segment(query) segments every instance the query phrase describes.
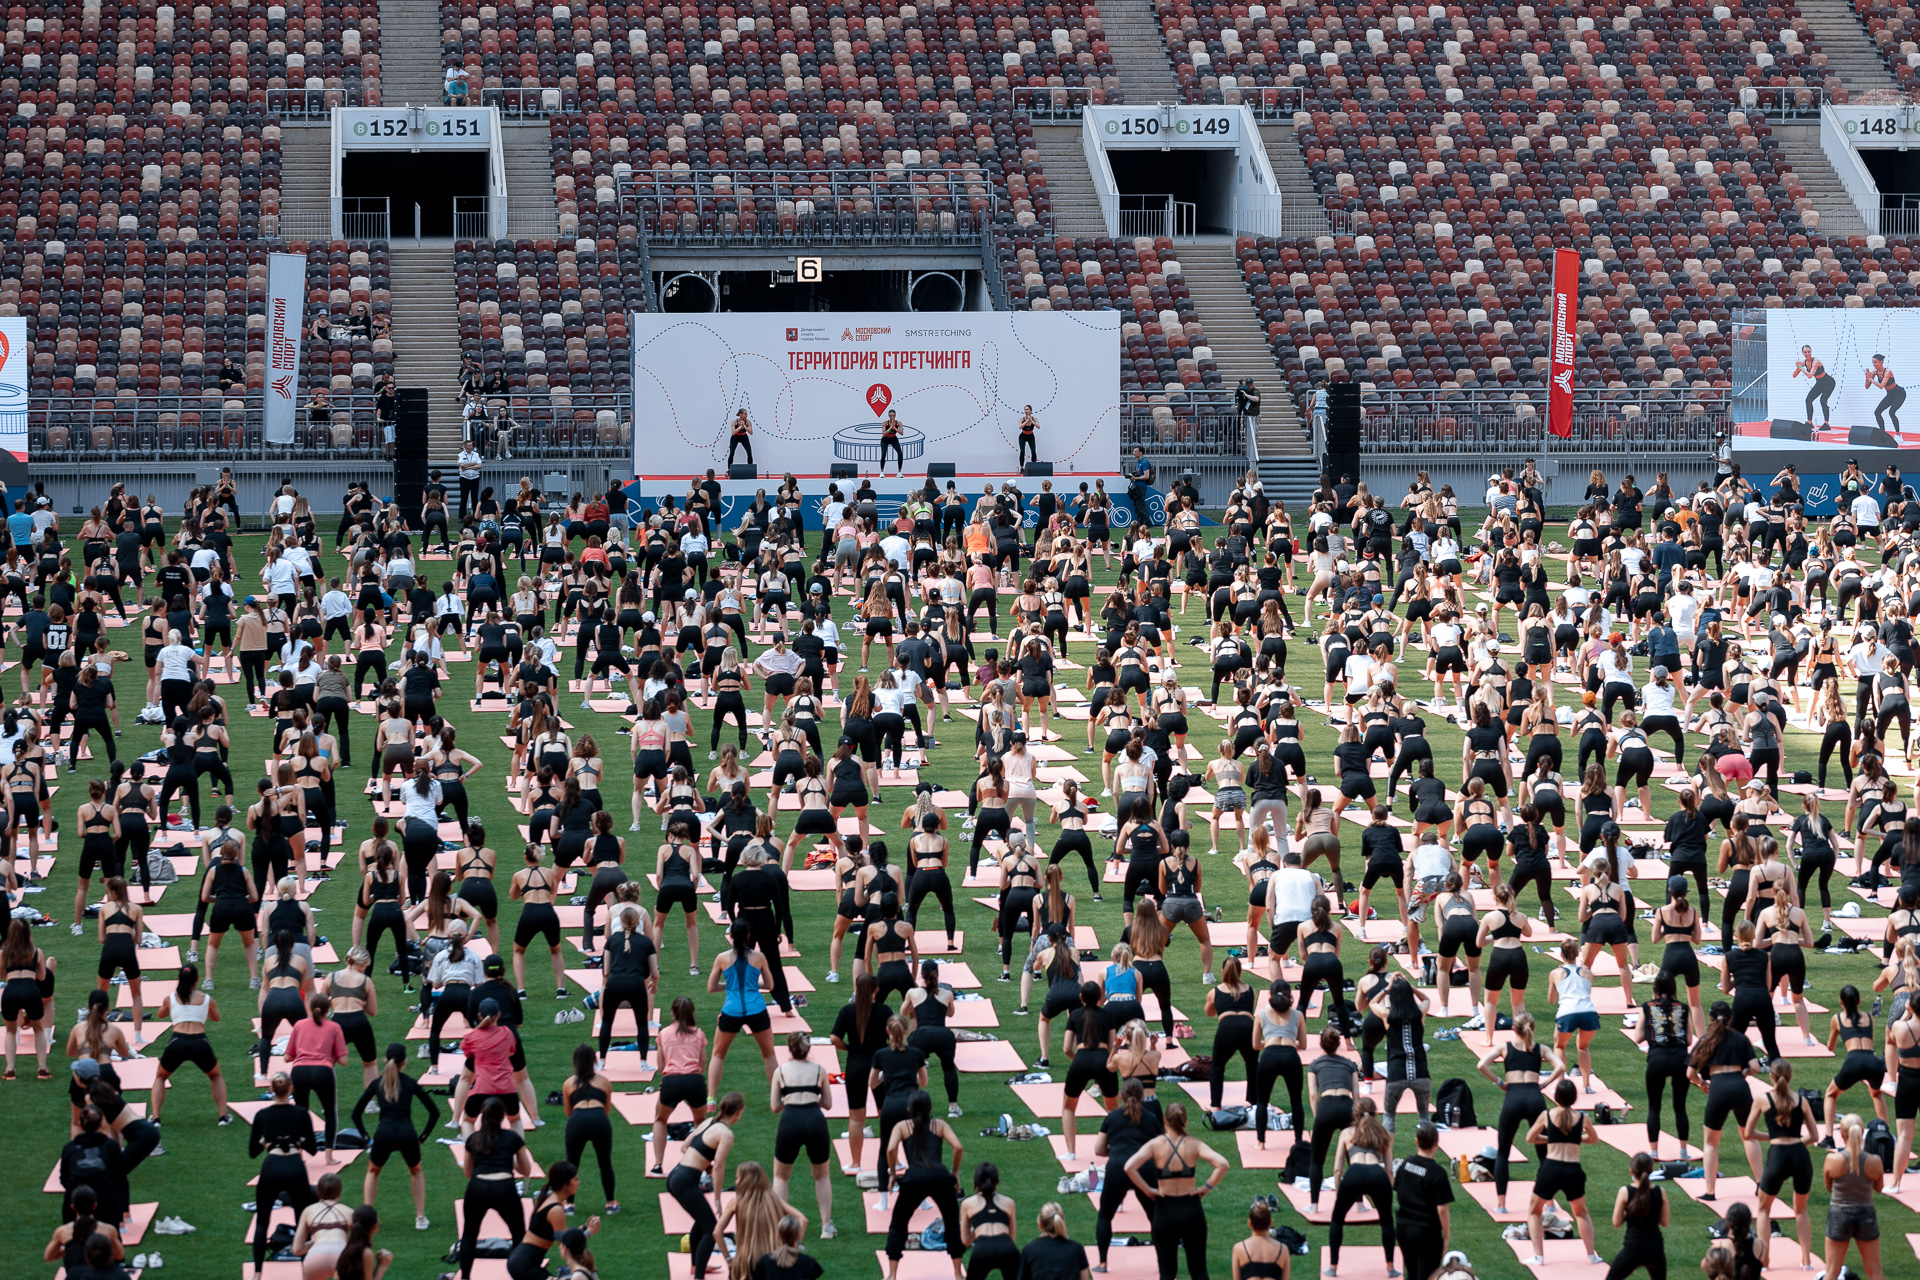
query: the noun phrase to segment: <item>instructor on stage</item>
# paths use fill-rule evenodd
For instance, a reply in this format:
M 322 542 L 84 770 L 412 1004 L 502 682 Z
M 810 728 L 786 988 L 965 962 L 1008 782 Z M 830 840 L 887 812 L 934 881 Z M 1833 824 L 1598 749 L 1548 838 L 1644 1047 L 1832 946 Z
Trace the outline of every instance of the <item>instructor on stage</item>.
M 742 407 L 737 412 L 731 424 L 731 433 L 728 457 L 729 469 L 734 463 L 736 452 L 744 448 L 746 455 L 746 460 L 749 465 L 755 465 L 751 439 L 753 429 L 746 410 Z

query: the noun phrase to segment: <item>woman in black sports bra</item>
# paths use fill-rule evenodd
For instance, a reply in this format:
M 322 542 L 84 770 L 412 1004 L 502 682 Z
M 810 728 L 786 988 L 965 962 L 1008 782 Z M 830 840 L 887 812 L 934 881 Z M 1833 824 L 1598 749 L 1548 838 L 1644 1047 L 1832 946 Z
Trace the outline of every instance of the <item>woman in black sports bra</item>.
M 679 1162 L 667 1176 L 667 1191 L 692 1219 L 689 1235 L 693 1280 L 703 1280 L 716 1243 L 715 1233 L 719 1220 L 713 1203 L 720 1200 L 726 1181 L 726 1162 L 734 1144 L 734 1127 L 745 1110 L 745 1098 L 738 1092 L 728 1092 L 719 1101 L 715 1117 L 696 1127 L 683 1144 Z M 703 1175 L 710 1175 L 714 1189 L 710 1196 L 702 1189 Z
M 566 1124 L 564 1139 L 568 1162 L 577 1168 L 588 1144 L 594 1148 L 599 1167 L 607 1214 L 619 1213 L 620 1205 L 615 1197 L 616 1179 L 612 1155 L 613 1132 L 608 1111 L 612 1087 L 610 1079 L 596 1069 L 596 1058 L 592 1046 L 582 1043 L 573 1052 L 573 1072 L 563 1084 L 561 1092 Z M 565 1208 L 568 1215 L 573 1212 L 572 1195 L 569 1191 Z M 536 1210 L 533 1220 L 537 1225 L 542 1219 Z
M 980 1280 L 997 1271 L 1004 1280 L 1016 1280 L 1020 1270 L 1020 1251 L 1016 1239 L 1017 1206 L 1012 1199 L 999 1193 L 999 1172 L 994 1164 L 984 1161 L 976 1167 L 973 1182 L 975 1194 L 960 1203 L 961 1241 L 972 1249 L 966 1267 L 966 1280 Z
M 908 922 L 917 927 L 917 917 L 921 904 L 930 893 L 937 899 L 942 909 L 947 942 L 951 950 L 956 929 L 952 884 L 948 875 L 949 841 L 939 833 L 940 819 L 938 813 L 928 813 L 920 821 L 920 830 L 909 839 L 909 854 L 913 867 L 908 897 Z
M 878 985 L 877 998 L 884 1000 L 889 992 L 899 992 L 903 997 L 913 986 L 911 962 L 918 963 L 919 955 L 914 931 L 900 916 L 900 903 L 897 894 L 885 893 L 879 900 L 879 923 L 869 925 L 865 932 L 868 970 L 875 974 Z
M 945 1090 L 949 1101 L 948 1116 L 957 1119 L 962 1114 L 958 1101 L 960 1079 L 956 1061 L 956 1037 L 947 1024 L 955 1006 L 955 994 L 952 988 L 940 982 L 938 962 L 926 958 L 919 965 L 921 985 L 905 993 L 900 1016 L 912 1015 L 913 1028 L 909 1036 L 909 1044 L 941 1063 Z
M 566 991 L 560 954 L 560 923 L 553 904 L 559 872 L 543 864 L 541 845 L 530 843 L 522 850 L 526 865 L 514 875 L 509 888 L 509 898 L 522 901 L 522 907 L 513 942 L 513 965 L 516 989 L 526 990 L 525 955 L 528 946 L 535 938 L 544 936 L 551 955 L 556 991 L 563 996 Z
M 1126 1163 L 1125 1171 L 1134 1188 L 1153 1203 L 1154 1246 L 1161 1277 L 1175 1275 L 1178 1257 L 1184 1249 L 1189 1275 L 1198 1278 L 1207 1275 L 1206 1255 L 1208 1224 L 1202 1200 L 1219 1186 L 1229 1168 L 1226 1159 L 1187 1132 L 1187 1108 L 1178 1102 L 1166 1108 L 1164 1118 L 1165 1132 L 1142 1145 Z M 1206 1182 L 1197 1182 L 1194 1175 L 1201 1164 L 1209 1165 L 1212 1171 Z M 1151 1163 L 1157 1176 L 1150 1184 L 1141 1171 Z
M 1572 1109 L 1580 1091 L 1571 1079 L 1562 1078 L 1554 1090 L 1555 1107 L 1544 1112 L 1534 1121 L 1526 1140 L 1544 1148 L 1529 1208 L 1530 1237 L 1536 1255 L 1524 1260 L 1530 1267 L 1543 1265 L 1543 1210 L 1559 1194 L 1564 1194 L 1587 1254 L 1588 1265 L 1604 1265 L 1606 1261 L 1595 1252 L 1594 1225 L 1586 1204 L 1587 1176 L 1581 1162 L 1580 1147 L 1600 1141 L 1588 1114 Z
M 1863 1014 L 1859 1008 L 1860 992 L 1854 984 L 1846 984 L 1838 991 L 1842 1010 L 1833 1015 L 1827 1045 L 1829 1053 L 1844 1046 L 1845 1056 L 1840 1067 L 1825 1089 L 1825 1119 L 1830 1131 L 1834 1128 L 1839 1097 L 1856 1084 L 1867 1083 L 1876 1112 L 1885 1112 L 1886 1104 L 1880 1088 L 1886 1076 L 1884 1058 L 1876 1048 L 1872 1014 Z

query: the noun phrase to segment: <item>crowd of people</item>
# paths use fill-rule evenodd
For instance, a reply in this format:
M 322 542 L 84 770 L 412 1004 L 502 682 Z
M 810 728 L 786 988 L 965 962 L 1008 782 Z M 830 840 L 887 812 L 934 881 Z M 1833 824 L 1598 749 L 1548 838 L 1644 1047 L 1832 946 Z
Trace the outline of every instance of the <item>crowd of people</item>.
M 1317 1209 L 1332 1182 L 1326 1275 L 1336 1274 L 1349 1214 L 1371 1203 L 1386 1253 L 1417 1280 L 1448 1270 L 1453 1197 L 1428 1063 L 1429 1022 L 1470 1012 L 1460 1031 L 1499 1092 L 1495 1217 L 1525 1223 L 1539 1264 L 1549 1208 L 1563 1198 L 1591 1261 L 1600 1262 L 1580 1149 L 1594 1142 L 1592 1044 L 1606 1013 L 1647 1047 L 1647 1152 L 1661 1152 L 1666 1094 L 1684 1159 L 1692 1090 L 1706 1092 L 1700 1153 L 1711 1203 L 1730 1121 L 1759 1188 L 1757 1214 L 1733 1205 L 1705 1266 L 1739 1280 L 1789 1251 L 1814 1259 L 1808 1203 L 1816 1162 L 1830 1196 L 1823 1251 L 1830 1280 L 1853 1247 L 1881 1275 L 1876 1193 L 1901 1187 L 1920 1104 L 1920 825 L 1888 760 L 1910 763 L 1914 499 L 1898 478 L 1847 471 L 1840 515 L 1810 519 L 1791 468 L 1758 490 L 1733 470 L 1690 493 L 1595 478 L 1560 547 L 1532 466 L 1493 479 L 1483 520 L 1421 478 L 1394 507 L 1359 484 L 1330 485 L 1297 517 L 1249 477 L 1211 524 L 1191 488 L 1167 495 L 1164 528 L 1126 521 L 1099 480 L 1070 494 L 928 487 L 892 511 L 866 485 L 813 506 L 792 475 L 723 531 L 713 476 L 645 510 L 621 488 L 551 503 L 526 480 L 504 500 L 462 469 L 456 495 L 435 481 L 418 518 L 356 486 L 331 541 L 291 484 L 270 501 L 260 553 L 236 547 L 231 487 L 197 489 L 178 518 L 116 486 L 73 535 L 22 505 L 6 570 L 24 693 L 0 723 L 9 819 L 35 853 L 50 831 L 49 767 L 108 763 L 72 814 L 81 849 L 71 932 L 82 934 L 97 871 L 100 985 L 124 975 L 141 1007 L 138 903 L 164 853 L 190 857 L 195 909 L 185 960 L 147 1015 L 169 1026 L 148 1116 L 126 1109 L 113 1065 L 143 1052 L 143 1032 L 89 1017 L 70 1037 L 73 1139 L 60 1165 L 68 1222 L 48 1249 L 75 1275 L 110 1274 L 133 1174 L 156 1148 L 170 1078 L 191 1064 L 212 1081 L 217 1124 L 235 1120 L 210 1038 L 221 947 L 235 932 L 259 1022 L 255 1274 L 271 1250 L 274 1201 L 296 1210 L 310 1277 L 376 1280 L 391 1255 L 373 1247 L 379 1174 L 402 1157 L 420 1230 L 429 1228 L 422 1154 L 442 1117 L 427 1084 L 447 1085 L 463 1146 L 462 1280 L 489 1211 L 510 1228 L 509 1275 L 591 1274 L 599 1216 L 568 1224 L 592 1147 L 606 1216 L 619 1214 L 612 1055 L 636 1051 L 658 1088 L 648 1162 L 687 1217 L 695 1277 L 724 1249 L 736 1280 L 806 1280 L 805 1237 L 834 1238 L 834 1177 L 874 1170 L 896 1270 L 921 1203 L 937 1206 L 955 1272 L 1071 1280 L 1090 1268 L 1057 1203 L 1040 1208 L 1031 1240 L 990 1161 L 966 1170 L 955 992 L 932 940 L 955 944 L 959 841 L 967 890 L 997 890 L 992 943 L 1038 1034 L 1034 1069 L 1061 1072 L 1066 1153 L 1086 1111 L 1102 1180 L 1093 1247 L 1101 1271 L 1128 1194 L 1150 1213 L 1160 1275 L 1208 1274 L 1210 1196 L 1233 1168 L 1166 1089 L 1181 1048 L 1169 966 L 1192 964 L 1206 990 L 1212 1111 L 1239 1060 L 1258 1141 L 1295 1135 L 1283 1180 Z M 1825 1042 L 1846 1059 L 1815 1104 L 1795 1088 L 1775 995 L 1814 1045 L 1806 982 L 1838 927 L 1830 882 L 1850 848 L 1855 886 L 1888 905 L 1873 1011 L 1845 984 Z M 598 1026 L 559 1085 L 565 1156 L 530 1178 L 544 1094 L 526 1055 L 529 953 L 567 1003 L 560 907 L 582 895 L 580 948 L 599 969 Z M 27 1030 L 46 1079 L 55 962 L 16 918 L 4 947 L 7 1077 Z M 1625 1237 L 1608 1275 L 1665 1275 L 1670 1204 L 1646 1154 L 1610 1210 Z M 140 629 L 156 758 L 121 762 L 109 616 Z M 844 1081 L 815 1056 L 782 943 L 827 949 L 826 982 L 851 989 L 830 1028 Z M 739 1161 L 733 1136 L 750 1103 L 722 1077 L 743 1035 L 762 1062 L 777 1123 L 771 1160 Z M 304 1162 L 375 1112 L 361 1208 Z M 381 941 L 390 934 L 400 1005 L 429 1020 L 420 1077 L 406 1042 L 380 1043 Z M 1256 1202 L 1232 1255 L 1235 1276 L 1286 1276 L 1273 1203 Z M 306 894 L 334 876 L 353 882 L 350 946 L 329 963 Z M 273 754 L 250 796 L 235 786 L 233 718 L 267 715 Z M 502 864 L 470 789 L 500 782 L 530 833 Z M 832 933 L 800 937 L 792 904 L 802 870 L 831 871 Z M 1076 932 L 1117 887 L 1122 933 L 1089 965 Z M 1043 746 L 1100 758 L 1100 781 L 1044 776 Z M 1515 1140 L 1539 1161 L 1526 1206 L 1505 1199 Z M 975 775 L 957 798 L 909 771 L 950 759 Z M 1213 925 L 1230 899 L 1246 943 L 1216 965 Z M 601 742 L 629 737 L 627 821 Z M 461 727 L 497 710 L 512 747 L 482 749 Z M 869 824 L 889 789 L 908 797 L 898 841 Z M 1651 885 L 1657 959 L 1641 964 L 1637 892 Z M 843 1088 L 851 1159 L 837 1157 L 824 1111 Z M 364 1089 L 342 1126 L 335 1077 L 357 1061 Z M 817 1226 L 791 1202 L 801 1154 L 815 1186 Z M 359 739 L 372 814 L 342 793 Z M 722 945 L 704 949 L 698 916 L 717 891 Z M 1822 734 L 1817 780 L 1788 734 Z M 1410 1146 L 1395 1139 L 1406 1094 L 1419 1117 Z M 1525 998 L 1543 976 L 1550 1034 Z M 1460 734 L 1458 770 L 1428 738 Z M 1392 887 L 1392 910 L 1370 921 L 1375 886 Z M 1836 756 L 1845 796 L 1823 794 Z

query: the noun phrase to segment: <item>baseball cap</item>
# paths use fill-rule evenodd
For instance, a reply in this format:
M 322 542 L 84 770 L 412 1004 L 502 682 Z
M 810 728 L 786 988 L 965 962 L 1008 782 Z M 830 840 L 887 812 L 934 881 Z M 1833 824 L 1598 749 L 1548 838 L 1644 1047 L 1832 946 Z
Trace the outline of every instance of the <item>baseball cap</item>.
M 1688 886 L 1688 881 L 1686 877 L 1681 875 L 1674 875 L 1667 878 L 1667 890 L 1669 895 L 1684 894 Z
M 643 622 L 651 624 L 656 621 L 655 615 L 652 611 L 643 612 Z
M 72 1074 L 80 1079 L 91 1081 L 99 1078 L 101 1074 L 100 1064 L 92 1058 L 77 1058 L 70 1063 Z
M 1651 676 L 1656 679 L 1667 677 L 1670 673 L 1667 667 L 1663 665 L 1655 665 L 1651 670 Z
M 505 969 L 504 957 L 497 953 L 492 953 L 485 957 L 483 964 L 483 971 L 490 975 L 503 974 Z
M 687 588 L 683 598 L 687 600 L 693 600 L 698 598 L 699 593 L 697 589 L 693 588 Z

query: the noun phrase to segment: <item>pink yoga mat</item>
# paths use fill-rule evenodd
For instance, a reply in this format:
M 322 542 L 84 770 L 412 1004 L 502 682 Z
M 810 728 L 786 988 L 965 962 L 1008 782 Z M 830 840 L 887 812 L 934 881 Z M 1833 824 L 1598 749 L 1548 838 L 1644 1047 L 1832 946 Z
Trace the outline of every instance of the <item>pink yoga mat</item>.
M 1387 1280 L 1389 1269 L 1382 1248 L 1377 1245 L 1358 1246 L 1348 1245 L 1343 1247 L 1338 1267 L 1338 1273 L 1342 1280 Z M 1322 1276 L 1331 1263 L 1328 1255 L 1323 1248 L 1320 1252 L 1319 1266 Z
M 1269 1130 L 1264 1148 L 1257 1143 L 1255 1131 L 1240 1130 L 1235 1133 L 1240 1164 L 1243 1169 L 1280 1169 L 1284 1167 L 1287 1156 L 1299 1136 L 1290 1130 Z
M 990 1042 L 960 1042 L 956 1044 L 955 1063 L 959 1071 L 973 1073 L 1016 1073 L 1024 1069 L 1025 1063 L 1020 1052 L 1009 1042 L 1002 1040 Z
M 508 1226 L 495 1210 L 489 1209 L 481 1224 L 479 1236 L 483 1238 L 490 1237 L 506 1238 L 509 1234 Z M 458 1198 L 454 1203 L 454 1230 L 457 1235 L 464 1231 L 464 1201 Z M 531 1216 L 534 1201 L 528 1197 L 521 1197 L 523 1215 Z
M 870 1171 L 877 1169 L 882 1150 L 882 1144 L 878 1138 L 864 1140 L 859 1168 Z M 853 1163 L 852 1148 L 849 1139 L 844 1136 L 833 1139 L 835 1149 L 837 1166 L 843 1168 Z M 677 1145 L 669 1143 L 670 1152 Z
M 446 1151 L 456 1166 L 463 1166 L 465 1157 L 464 1140 L 455 1140 L 447 1143 L 434 1142 L 435 1145 Z M 533 1161 L 533 1171 L 531 1177 L 538 1179 L 546 1177 L 545 1170 L 536 1157 Z
M 1001 1025 L 994 1002 L 989 999 L 957 1000 L 948 1018 L 948 1026 L 957 1029 L 983 1029 L 996 1028 Z
M 1567 1240 L 1543 1240 L 1543 1264 L 1528 1267 L 1541 1280 L 1600 1280 L 1607 1274 L 1608 1264 L 1589 1262 L 1585 1247 L 1577 1236 Z M 1521 1262 L 1532 1256 L 1532 1244 L 1528 1239 L 1506 1241 Z
M 867 1234 L 884 1236 L 889 1230 L 893 1217 L 895 1197 L 890 1195 L 887 1200 L 887 1208 L 880 1208 L 881 1196 L 877 1191 L 863 1193 L 861 1197 Z M 909 1218 L 908 1231 L 915 1233 L 923 1231 L 927 1226 L 940 1221 L 940 1214 L 928 1200 L 914 1210 Z M 950 1264 L 946 1275 L 951 1278 Z
M 1008 1086 L 1035 1117 L 1057 1119 L 1061 1117 L 1064 1094 L 1064 1083 L 1015 1084 Z
M 1136 1196 L 1129 1195 L 1123 1202 L 1122 1207 L 1113 1219 L 1114 1231 L 1125 1234 L 1149 1234 L 1152 1229 L 1151 1222 Z M 1089 1192 L 1087 1198 L 1092 1209 L 1097 1210 L 1101 1198 L 1099 1193 Z
M 1757 1212 L 1757 1186 L 1753 1178 L 1742 1176 L 1729 1176 L 1729 1170 L 1746 1167 L 1745 1161 L 1736 1155 L 1730 1160 L 1724 1156 L 1721 1163 L 1722 1175 L 1717 1179 L 1714 1201 L 1702 1201 L 1706 1188 L 1705 1179 L 1677 1179 L 1667 1184 L 1696 1202 L 1704 1204 L 1722 1217 L 1733 1203 L 1743 1203 Z
M 1336 1184 L 1330 1175 L 1331 1161 L 1329 1156 L 1329 1175 L 1323 1181 L 1319 1207 L 1314 1209 L 1308 1192 L 1300 1189 L 1293 1182 L 1282 1182 L 1278 1188 L 1279 1192 L 1305 1221 L 1323 1225 L 1331 1222 L 1333 1205 L 1336 1194 Z M 1362 1199 L 1351 1207 L 1346 1220 L 1349 1225 L 1378 1223 L 1379 1217 L 1372 1204 Z
M 348 1181 L 347 1168 L 364 1152 L 360 1149 L 335 1151 L 335 1164 L 328 1164 L 325 1150 L 314 1153 L 300 1152 L 305 1164 L 310 1182 L 316 1181 L 327 1172 L 335 1172 Z M 257 1176 L 248 1181 L 247 1186 L 256 1186 L 259 1180 Z
M 1595 1125 L 1602 1142 L 1630 1156 L 1648 1150 L 1645 1126 L 1641 1124 Z M 1681 1145 L 1676 1135 L 1662 1131 L 1659 1136 L 1659 1146 L 1655 1156 L 1662 1160 L 1676 1160 L 1680 1158 Z M 1694 1156 L 1699 1156 L 1698 1144 L 1690 1144 L 1687 1149 Z M 1663 1123 L 1671 1123 L 1671 1109 L 1663 1114 Z

